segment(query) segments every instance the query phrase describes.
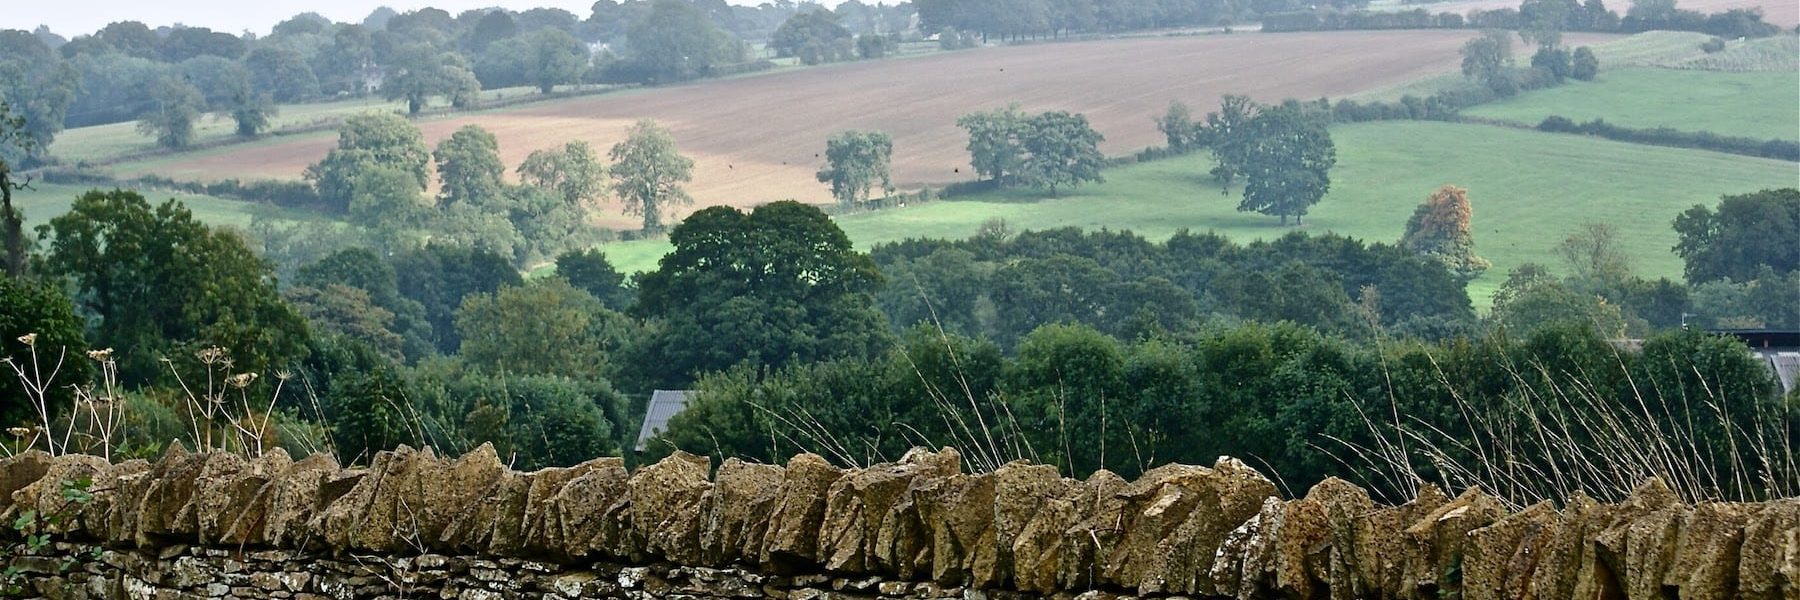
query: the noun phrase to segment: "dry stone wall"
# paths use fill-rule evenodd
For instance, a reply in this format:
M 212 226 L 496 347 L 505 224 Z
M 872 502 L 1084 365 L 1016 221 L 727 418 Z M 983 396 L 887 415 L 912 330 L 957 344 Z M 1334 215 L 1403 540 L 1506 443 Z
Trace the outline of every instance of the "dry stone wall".
M 966 474 L 955 450 L 914 451 L 898 462 L 861 469 L 839 469 L 816 455 L 799 455 L 783 466 L 727 461 L 714 471 L 706 458 L 680 454 L 630 473 L 616 457 L 528 473 L 509 471 L 486 446 L 454 460 L 406 448 L 380 454 L 368 468 L 342 468 L 324 455 L 296 461 L 278 452 L 258 458 L 172 450 L 154 463 L 29 453 L 0 460 L 0 520 L 10 525 L 26 514 L 60 516 L 44 524 L 55 542 L 30 549 L 12 529 L 0 529 L 23 598 L 562 598 L 852 600 L 1165 597 L 1438 599 L 1800 599 L 1800 500 L 1687 505 L 1654 479 L 1617 505 L 1576 497 L 1559 509 L 1544 503 L 1515 512 L 1476 490 L 1452 497 L 1429 486 L 1404 505 L 1384 506 L 1350 483 L 1328 479 L 1297 499 L 1283 499 L 1267 478 L 1232 458 L 1210 466 L 1166 465 L 1129 482 L 1104 470 L 1080 481 L 1060 477 L 1052 467 L 1018 462 L 989 473 Z M 69 502 L 69 482 L 92 480 L 90 502 Z

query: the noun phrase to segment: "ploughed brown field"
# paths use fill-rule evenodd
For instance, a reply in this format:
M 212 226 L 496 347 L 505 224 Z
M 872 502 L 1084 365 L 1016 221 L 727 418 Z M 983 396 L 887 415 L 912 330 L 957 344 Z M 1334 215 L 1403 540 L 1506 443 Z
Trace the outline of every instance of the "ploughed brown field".
M 719 204 L 751 206 L 776 199 L 830 202 L 827 188 L 815 180 L 826 139 L 840 129 L 870 129 L 888 132 L 894 138 L 893 182 L 902 189 L 972 180 L 963 132 L 953 123 L 962 114 L 1018 102 L 1028 111 L 1065 110 L 1085 113 L 1106 139 L 1102 149 L 1110 155 L 1128 153 L 1163 141 L 1151 118 L 1178 98 L 1202 114 L 1227 93 L 1247 94 L 1261 101 L 1343 95 L 1392 85 L 1458 68 L 1460 47 L 1475 31 L 1392 31 L 1222 35 L 1128 39 L 991 48 L 906 59 L 836 65 L 776 74 L 588 97 L 420 122 L 430 145 L 467 124 L 477 124 L 497 134 L 505 163 L 516 166 L 529 152 L 583 138 L 604 154 L 637 119 L 654 119 L 671 128 L 682 151 L 699 163 L 690 191 L 697 207 Z M 321 133 L 175 156 L 122 169 L 147 169 L 169 177 L 205 180 L 228 178 L 296 178 L 335 143 L 335 137 Z M 634 222 L 612 210 L 603 221 L 628 227 Z

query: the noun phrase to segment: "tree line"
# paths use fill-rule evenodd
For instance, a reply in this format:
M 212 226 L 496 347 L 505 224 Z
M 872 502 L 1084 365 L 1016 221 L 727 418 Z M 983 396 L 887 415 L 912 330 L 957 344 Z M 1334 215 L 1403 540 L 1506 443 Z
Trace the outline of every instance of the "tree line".
M 68 39 L 47 29 L 0 31 L 0 97 L 25 116 L 36 144 L 31 159 L 43 161 L 56 134 L 66 128 L 139 120 L 145 134 L 164 146 L 179 148 L 194 142 L 193 125 L 207 113 L 233 119 L 240 135 L 254 136 L 270 130 L 279 104 L 376 95 L 405 103 L 410 114 L 439 101 L 462 109 L 480 103 L 480 90 L 530 86 L 546 94 L 561 86 L 588 83 L 660 83 L 759 68 L 743 40 L 767 40 L 792 16 L 826 14 L 859 32 L 882 34 L 904 32 L 911 15 L 909 6 L 844 2 L 833 11 L 789 2 L 737 7 L 720 0 L 600 0 L 586 18 L 560 9 L 476 9 L 456 14 L 430 7 L 402 13 L 381 7 L 359 23 L 335 23 L 315 13 L 303 13 L 275 25 L 269 35 L 238 35 L 196 27 L 154 27 L 135 21 L 117 21 L 93 33 Z M 884 45 L 863 51 L 878 56 L 890 47 Z
M 1518 7 L 1470 11 L 1468 15 L 1453 13 L 1431 13 L 1423 8 L 1406 11 L 1382 12 L 1325 7 L 1265 16 L 1262 20 L 1263 32 L 1347 30 L 1428 29 L 1501 29 L 1522 31 L 1553 29 L 1563 31 L 1614 33 L 1636 33 L 1658 30 L 1698 32 L 1729 39 L 1765 37 L 1781 33 L 1781 27 L 1764 21 L 1760 10 L 1741 8 L 1710 14 L 1678 8 L 1675 0 L 1633 0 L 1624 16 L 1607 8 L 1603 0 L 1527 0 Z
M 922 31 L 979 35 L 984 41 L 991 38 L 1019 39 L 1102 32 L 1117 32 L 1148 29 L 1223 25 L 1256 19 L 1261 16 L 1298 10 L 1314 5 L 1290 0 L 1234 0 L 1221 2 L 1197 0 L 914 0 Z M 1366 0 L 1341 0 L 1327 4 L 1347 9 L 1367 6 Z

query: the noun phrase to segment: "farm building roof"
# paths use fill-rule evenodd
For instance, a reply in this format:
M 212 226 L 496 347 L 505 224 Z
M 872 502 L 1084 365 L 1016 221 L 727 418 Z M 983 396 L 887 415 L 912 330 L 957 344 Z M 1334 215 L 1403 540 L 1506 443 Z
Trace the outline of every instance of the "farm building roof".
M 691 393 L 685 390 L 656 390 L 653 394 L 645 414 L 635 446 L 635 451 L 640 452 L 644 451 L 648 440 L 666 429 L 669 420 L 685 408 Z

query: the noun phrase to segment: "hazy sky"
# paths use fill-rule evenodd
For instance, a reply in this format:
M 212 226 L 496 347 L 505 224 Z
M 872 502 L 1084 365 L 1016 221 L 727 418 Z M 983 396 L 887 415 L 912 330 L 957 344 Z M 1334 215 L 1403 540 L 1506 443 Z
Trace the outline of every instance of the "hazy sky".
M 582 18 L 589 17 L 593 0 L 160 0 L 0 0 L 0 29 L 33 29 L 41 24 L 66 37 L 93 32 L 113 21 L 138 20 L 152 27 L 176 23 L 237 33 L 248 30 L 264 36 L 275 23 L 302 12 L 313 11 L 339 22 L 359 22 L 378 6 L 386 5 L 402 12 L 427 6 L 437 7 L 455 14 L 468 9 L 497 6 L 518 10 L 540 7 L 564 8 Z M 734 4 L 756 5 L 762 0 L 727 0 Z

